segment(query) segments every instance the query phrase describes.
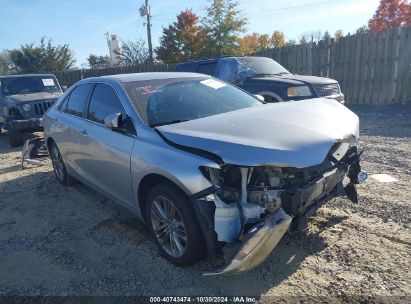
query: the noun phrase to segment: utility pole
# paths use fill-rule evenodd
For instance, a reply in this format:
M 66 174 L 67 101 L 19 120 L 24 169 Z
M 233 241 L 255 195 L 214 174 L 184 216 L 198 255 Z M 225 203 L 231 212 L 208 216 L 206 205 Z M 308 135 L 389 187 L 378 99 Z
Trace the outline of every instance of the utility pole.
M 153 62 L 152 42 L 151 39 L 151 20 L 150 22 L 151 14 L 151 10 L 147 0 L 145 0 L 145 5 L 144 5 L 139 9 L 140 11 L 140 16 L 146 16 L 147 18 L 147 35 L 148 41 L 149 57 L 149 61 L 152 62 Z

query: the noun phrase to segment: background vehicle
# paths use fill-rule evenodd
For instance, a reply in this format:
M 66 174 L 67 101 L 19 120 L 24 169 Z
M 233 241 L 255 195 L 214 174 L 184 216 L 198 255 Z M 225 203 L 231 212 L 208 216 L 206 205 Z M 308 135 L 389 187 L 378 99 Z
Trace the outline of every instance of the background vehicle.
M 337 81 L 329 78 L 310 76 L 292 74 L 278 63 L 270 58 L 262 57 L 221 57 L 223 58 L 185 62 L 176 65 L 175 71 L 182 72 L 195 72 L 210 75 L 231 83 L 253 94 L 263 95 L 266 102 L 273 102 L 293 100 L 299 100 L 319 97 L 332 98 L 344 104 L 344 96 L 341 92 L 340 87 Z
M 167 259 L 178 265 L 191 265 L 207 255 L 223 254 L 226 259 L 226 267 L 214 273 L 236 273 L 250 269 L 264 261 L 290 226 L 293 216 L 298 225 L 315 212 L 318 207 L 333 197 L 344 193 L 343 180 L 347 173 L 351 182 L 346 186 L 355 195 L 355 184 L 363 180 L 355 143 L 359 132 L 358 116 L 337 102 L 324 99 L 272 104 L 264 104 L 253 96 L 235 87 L 206 75 L 190 73 L 141 73 L 86 79 L 75 84 L 44 117 L 45 138 L 57 179 L 66 186 L 76 178 L 134 211 L 147 223 L 160 250 Z M 281 130 L 281 132 L 261 132 L 261 130 Z
M 23 144 L 23 132 L 29 132 L 40 131 L 43 129 L 42 122 L 42 117 L 49 107 L 50 108 L 62 93 L 62 90 L 55 76 L 50 74 L 33 74 L 29 75 L 14 75 L 0 76 L 0 127 L 5 128 L 8 132 L 9 143 L 13 147 L 19 146 Z

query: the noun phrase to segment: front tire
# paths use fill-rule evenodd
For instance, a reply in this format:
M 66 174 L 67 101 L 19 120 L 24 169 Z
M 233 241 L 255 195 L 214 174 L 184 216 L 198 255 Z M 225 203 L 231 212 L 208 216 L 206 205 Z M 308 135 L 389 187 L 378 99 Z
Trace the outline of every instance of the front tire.
M 148 223 L 149 228 L 162 255 L 173 264 L 180 266 L 186 266 L 191 265 L 199 261 L 205 257 L 205 242 L 193 208 L 186 195 L 179 189 L 171 183 L 166 182 L 158 185 L 152 188 L 147 198 L 146 218 Z
M 264 95 L 263 98 L 264 96 L 264 101 L 267 103 L 274 103 L 279 102 L 276 98 L 270 95 Z
M 52 163 L 53 169 L 57 179 L 61 184 L 66 186 L 72 184 L 73 184 L 74 180 L 67 172 L 63 159 L 59 150 L 55 142 L 52 142 L 49 150 L 50 156 Z
M 23 137 L 23 133 L 19 130 L 14 130 L 10 128 L 8 130 L 8 138 L 10 146 L 14 148 L 20 146 L 24 144 Z

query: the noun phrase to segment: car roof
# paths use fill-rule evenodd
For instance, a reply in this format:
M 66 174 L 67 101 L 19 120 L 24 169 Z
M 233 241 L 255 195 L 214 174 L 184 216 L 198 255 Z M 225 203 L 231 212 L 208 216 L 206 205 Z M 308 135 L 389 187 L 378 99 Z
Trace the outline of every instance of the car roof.
M 257 56 L 223 56 L 219 57 L 207 59 L 197 60 L 183 62 L 176 65 L 194 64 L 201 63 L 207 63 L 216 61 L 220 59 L 227 59 L 246 58 L 267 58 L 269 57 Z
M 0 78 L 12 78 L 29 77 L 37 76 L 50 77 L 55 77 L 55 75 L 51 74 L 12 74 L 8 75 L 0 75 Z
M 145 72 L 143 73 L 137 73 L 125 74 L 111 75 L 103 76 L 100 78 L 108 78 L 117 80 L 123 83 L 130 82 L 138 81 L 153 80 L 163 79 L 178 78 L 184 78 L 207 77 L 211 77 L 203 74 L 183 72 Z

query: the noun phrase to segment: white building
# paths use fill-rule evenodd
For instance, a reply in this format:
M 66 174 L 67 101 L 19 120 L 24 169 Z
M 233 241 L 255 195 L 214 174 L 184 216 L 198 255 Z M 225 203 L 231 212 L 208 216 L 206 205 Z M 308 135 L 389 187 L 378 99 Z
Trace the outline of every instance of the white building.
M 122 48 L 122 40 L 116 35 L 111 35 L 108 33 L 106 33 L 107 39 L 107 43 L 108 45 L 111 62 L 112 65 L 118 65 L 120 62 L 118 55 L 117 56 L 116 51 L 120 51 Z

